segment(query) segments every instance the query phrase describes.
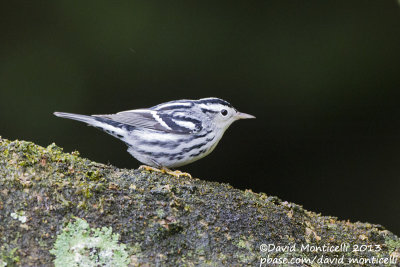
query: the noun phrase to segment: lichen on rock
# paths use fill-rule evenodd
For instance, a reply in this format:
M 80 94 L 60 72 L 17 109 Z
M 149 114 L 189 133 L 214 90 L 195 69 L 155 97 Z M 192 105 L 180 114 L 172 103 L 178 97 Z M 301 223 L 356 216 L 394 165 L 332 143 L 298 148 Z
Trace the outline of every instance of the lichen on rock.
M 265 259 L 302 258 L 308 259 L 324 257 L 319 264 L 315 262 L 312 266 L 327 265 L 322 260 L 343 257 L 361 259 L 390 259 L 399 262 L 400 252 L 400 238 L 380 226 L 367 223 L 353 223 L 338 220 L 334 217 L 324 216 L 305 210 L 300 206 L 263 193 L 255 193 L 250 190 L 242 191 L 225 184 L 145 171 L 121 169 L 79 157 L 79 152 L 65 153 L 54 143 L 45 148 L 26 141 L 11 141 L 0 138 L 0 265 L 31 265 L 52 266 L 56 257 L 49 252 L 56 251 L 56 240 L 76 218 L 83 218 L 93 229 L 106 227 L 119 236 L 118 244 L 125 244 L 130 266 L 139 266 L 144 264 L 166 266 L 227 266 L 258 265 Z M 336 247 L 345 244 L 351 249 L 344 251 L 326 251 L 300 250 L 308 244 L 308 248 Z M 267 251 L 274 246 L 275 250 Z
M 80 266 L 84 267 L 97 266 L 108 266 L 123 267 L 128 266 L 129 260 L 125 245 L 118 242 L 119 236 L 118 234 L 112 234 L 112 228 L 103 227 L 101 228 L 90 228 L 89 224 L 84 220 L 76 217 L 76 220 L 68 224 L 57 237 L 54 248 L 49 252 L 55 256 L 55 260 L 54 261 L 55 267 L 61 267 L 65 266 L 76 267 Z

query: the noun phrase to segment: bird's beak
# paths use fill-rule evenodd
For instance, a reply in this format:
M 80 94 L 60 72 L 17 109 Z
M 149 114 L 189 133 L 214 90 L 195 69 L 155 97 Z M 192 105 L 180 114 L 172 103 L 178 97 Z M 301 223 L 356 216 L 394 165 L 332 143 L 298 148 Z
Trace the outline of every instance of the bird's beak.
M 257 118 L 254 116 L 249 114 L 238 112 L 235 117 L 237 118 L 235 119 L 248 119 Z

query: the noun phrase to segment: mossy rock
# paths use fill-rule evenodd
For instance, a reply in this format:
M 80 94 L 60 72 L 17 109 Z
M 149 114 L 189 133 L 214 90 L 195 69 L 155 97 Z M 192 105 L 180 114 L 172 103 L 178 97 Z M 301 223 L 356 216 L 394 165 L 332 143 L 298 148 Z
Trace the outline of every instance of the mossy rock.
M 381 226 L 366 223 L 339 221 L 334 217 L 324 216 L 305 210 L 301 206 L 283 201 L 276 197 L 235 189 L 229 185 L 185 177 L 176 177 L 155 172 L 122 169 L 81 158 L 77 152 L 63 153 L 62 149 L 53 144 L 45 148 L 26 141 L 11 141 L 0 138 L 0 266 L 27 265 L 53 266 L 55 258 L 54 247 L 58 235 L 62 234 L 68 224 L 82 217 L 93 229 L 107 227 L 119 236 L 119 243 L 124 244 L 132 266 L 142 265 L 147 266 L 225 266 L 260 265 L 260 261 L 299 258 L 316 260 L 307 266 L 329 265 L 323 259 L 354 258 L 368 260 L 391 260 L 390 266 L 398 264 L 400 255 L 400 239 Z M 341 251 L 314 251 L 338 246 Z M 262 244 L 267 245 L 262 249 L 273 250 L 269 252 L 259 251 Z M 296 262 L 298 266 L 306 265 Z

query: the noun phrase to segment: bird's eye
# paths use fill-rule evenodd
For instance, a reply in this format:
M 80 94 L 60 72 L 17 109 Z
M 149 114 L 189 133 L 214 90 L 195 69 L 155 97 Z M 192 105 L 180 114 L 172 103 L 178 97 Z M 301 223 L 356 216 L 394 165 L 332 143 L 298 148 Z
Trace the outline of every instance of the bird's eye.
M 222 115 L 225 116 L 229 113 L 228 112 L 226 109 L 222 109 L 221 112 Z

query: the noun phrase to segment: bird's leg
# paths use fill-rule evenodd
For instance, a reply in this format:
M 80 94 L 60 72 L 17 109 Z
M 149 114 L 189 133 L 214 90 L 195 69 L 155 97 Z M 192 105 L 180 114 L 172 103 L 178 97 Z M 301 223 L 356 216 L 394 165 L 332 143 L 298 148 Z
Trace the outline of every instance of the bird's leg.
M 162 169 L 160 169 L 146 165 L 140 165 L 138 169 L 140 170 L 144 170 L 158 172 L 163 172 Z
M 186 176 L 190 178 L 192 178 L 192 177 L 189 173 L 183 172 L 182 172 L 178 170 L 173 171 L 165 167 L 162 167 L 161 170 L 163 173 L 167 173 L 168 174 L 179 178 L 181 176 Z
M 149 159 L 153 164 L 151 165 L 156 166 L 155 168 L 147 165 L 143 165 L 139 166 L 138 170 L 145 170 L 150 171 L 159 172 L 163 173 L 162 168 L 161 164 L 160 164 L 154 160 L 153 159 Z M 157 167 L 159 167 L 157 168 L 156 167 Z

